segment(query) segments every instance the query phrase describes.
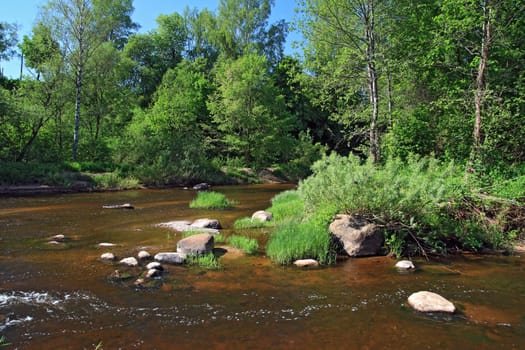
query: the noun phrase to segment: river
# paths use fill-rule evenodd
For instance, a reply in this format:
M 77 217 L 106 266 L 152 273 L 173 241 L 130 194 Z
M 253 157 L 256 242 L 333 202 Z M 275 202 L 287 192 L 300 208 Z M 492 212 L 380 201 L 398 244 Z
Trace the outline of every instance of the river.
M 167 266 L 162 278 L 155 287 L 139 288 L 129 282 L 112 280 L 110 276 L 121 266 L 99 260 L 101 254 L 110 250 L 119 257 L 135 256 L 141 248 L 153 254 L 163 251 L 174 251 L 181 234 L 154 225 L 165 221 L 205 218 L 219 219 L 224 228 L 223 235 L 246 234 L 257 239 L 263 247 L 271 233 L 268 228 L 236 233 L 231 227 L 235 220 L 270 206 L 270 200 L 276 194 L 291 187 L 287 185 L 220 186 L 213 189 L 240 203 L 234 209 L 213 211 L 189 209 L 189 201 L 195 197 L 195 191 L 178 189 L 150 190 L 45 196 L 0 198 L 0 334 L 10 345 L 6 349 L 507 349 L 525 348 L 525 264 L 521 256 L 466 255 L 430 261 L 415 259 L 416 271 L 402 274 L 393 268 L 395 261 L 387 256 L 341 260 L 336 266 L 311 269 L 275 266 L 264 255 L 264 249 L 254 257 L 228 253 L 220 258 L 223 269 L 214 272 L 183 266 Z M 451 316 L 417 313 L 406 305 L 409 294 L 422 290 L 434 291 L 453 302 L 459 311 Z M 103 209 L 102 205 L 132 203 L 134 210 Z M 61 244 L 48 244 L 51 236 L 62 234 L 71 240 Z M 118 245 L 111 248 L 98 247 L 102 241 Z M 136 268 L 126 272 L 138 276 L 144 269 Z

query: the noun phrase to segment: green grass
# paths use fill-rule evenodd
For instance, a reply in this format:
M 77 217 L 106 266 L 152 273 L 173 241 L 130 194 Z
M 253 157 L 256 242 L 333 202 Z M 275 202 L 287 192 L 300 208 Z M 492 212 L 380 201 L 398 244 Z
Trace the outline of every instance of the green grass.
M 103 174 L 94 174 L 92 177 L 95 183 L 96 188 L 104 190 L 109 189 L 115 189 L 119 190 L 134 189 L 140 188 L 141 186 L 138 180 L 132 177 L 122 177 L 117 174 L 113 173 L 105 173 Z
M 230 208 L 238 204 L 237 202 L 229 199 L 223 194 L 216 192 L 210 191 L 208 192 L 199 192 L 195 199 L 191 201 L 189 207 L 197 209 L 223 209 Z
M 257 219 L 253 220 L 249 217 L 245 217 L 239 219 L 235 221 L 233 227 L 236 229 L 250 229 L 266 227 L 271 226 L 274 224 L 270 222 L 263 222 Z
M 213 253 L 208 253 L 210 254 L 196 256 L 192 254 L 188 255 L 186 259 L 186 264 L 190 266 L 197 266 L 204 269 L 211 270 L 218 270 L 223 268 L 222 264 L 221 264 L 217 258 Z
M 230 245 L 235 248 L 241 249 L 242 250 L 247 254 L 252 255 L 258 252 L 259 246 L 257 240 L 251 238 L 240 236 L 234 235 L 229 237 L 227 241 L 229 245 Z
M 289 190 L 276 195 L 272 200 L 272 204 L 268 211 L 272 213 L 273 216 L 272 221 L 277 223 L 294 218 L 299 220 L 303 217 L 304 211 L 304 203 L 298 191 L 294 190 Z

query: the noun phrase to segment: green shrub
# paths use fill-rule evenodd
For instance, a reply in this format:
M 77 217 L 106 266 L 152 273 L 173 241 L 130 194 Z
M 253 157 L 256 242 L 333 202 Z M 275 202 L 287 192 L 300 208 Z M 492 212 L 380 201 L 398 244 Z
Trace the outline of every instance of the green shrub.
M 141 188 L 141 186 L 138 180 L 132 177 L 122 177 L 117 174 L 113 173 L 105 173 L 103 174 L 94 174 L 92 177 L 98 189 L 116 189 L 120 190 Z
M 241 236 L 234 235 L 229 237 L 227 241 L 230 246 L 243 250 L 246 254 L 256 254 L 259 248 L 257 240 L 254 239 Z
M 190 202 L 189 208 L 206 209 L 222 209 L 229 208 L 236 205 L 237 202 L 229 199 L 223 194 L 216 192 L 210 191 L 212 192 L 199 192 L 196 198 Z

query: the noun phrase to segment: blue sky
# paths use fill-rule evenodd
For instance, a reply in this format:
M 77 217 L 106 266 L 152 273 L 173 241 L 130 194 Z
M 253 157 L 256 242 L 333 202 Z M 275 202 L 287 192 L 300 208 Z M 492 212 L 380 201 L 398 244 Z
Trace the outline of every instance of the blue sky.
M 159 14 L 171 14 L 175 12 L 182 13 L 186 6 L 201 8 L 205 7 L 212 11 L 216 10 L 219 0 L 134 0 L 133 3 L 135 10 L 133 14 L 133 20 L 141 26 L 140 32 L 146 32 L 157 27 L 155 20 Z M 40 7 L 48 2 L 47 0 L 1 0 L 0 18 L 0 22 L 15 23 L 19 26 L 18 36 L 20 41 L 24 35 L 30 35 L 32 27 L 34 23 Z M 291 22 L 293 18 L 296 5 L 295 0 L 275 0 L 275 5 L 272 10 L 272 15 L 270 19 L 270 23 L 283 19 Z M 20 68 L 20 58 L 16 58 L 8 62 L 0 62 L 0 66 L 5 75 L 13 78 L 19 76 Z M 291 43 L 300 37 L 296 34 L 290 33 L 287 40 L 286 51 L 287 54 L 292 54 Z

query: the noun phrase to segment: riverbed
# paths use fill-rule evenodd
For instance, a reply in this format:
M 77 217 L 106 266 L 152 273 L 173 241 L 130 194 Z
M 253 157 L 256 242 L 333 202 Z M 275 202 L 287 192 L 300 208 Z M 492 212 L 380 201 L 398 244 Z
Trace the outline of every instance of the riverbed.
M 268 228 L 245 231 L 232 230 L 233 222 L 258 210 L 268 208 L 273 195 L 292 187 L 289 185 L 266 184 L 243 186 L 226 186 L 213 188 L 239 203 L 234 209 L 213 211 L 190 209 L 188 204 L 197 195 L 193 190 L 173 189 L 0 198 L 0 333 L 13 349 L 421 349 L 517 349 L 525 347 L 525 265 L 522 256 L 463 255 L 434 260 L 414 259 L 416 271 L 402 273 L 393 268 L 396 261 L 388 257 L 376 257 L 340 260 L 335 266 L 309 269 L 275 265 L 266 258 L 263 249 L 272 231 Z M 218 219 L 224 228 L 223 235 L 240 234 L 256 238 L 262 248 L 256 256 L 246 256 L 233 251 L 225 253 L 220 259 L 223 268 L 214 272 L 191 267 L 168 265 L 161 279 L 153 287 L 137 287 L 128 281 L 119 281 L 111 277 L 120 265 L 99 260 L 102 253 L 112 252 L 119 257 L 134 256 L 143 248 L 153 254 L 163 251 L 173 251 L 182 235 L 155 224 L 176 220 L 194 220 L 199 218 Z M 407 307 L 406 300 L 410 294 L 422 290 L 436 292 L 453 302 L 459 310 L 455 315 L 420 314 Z M 104 209 L 103 205 L 130 203 L 135 209 Z M 48 244 L 52 236 L 62 234 L 69 239 L 61 244 Z M 139 276 L 143 267 L 124 271 L 132 276 Z M 114 243 L 115 247 L 98 247 L 101 242 Z

